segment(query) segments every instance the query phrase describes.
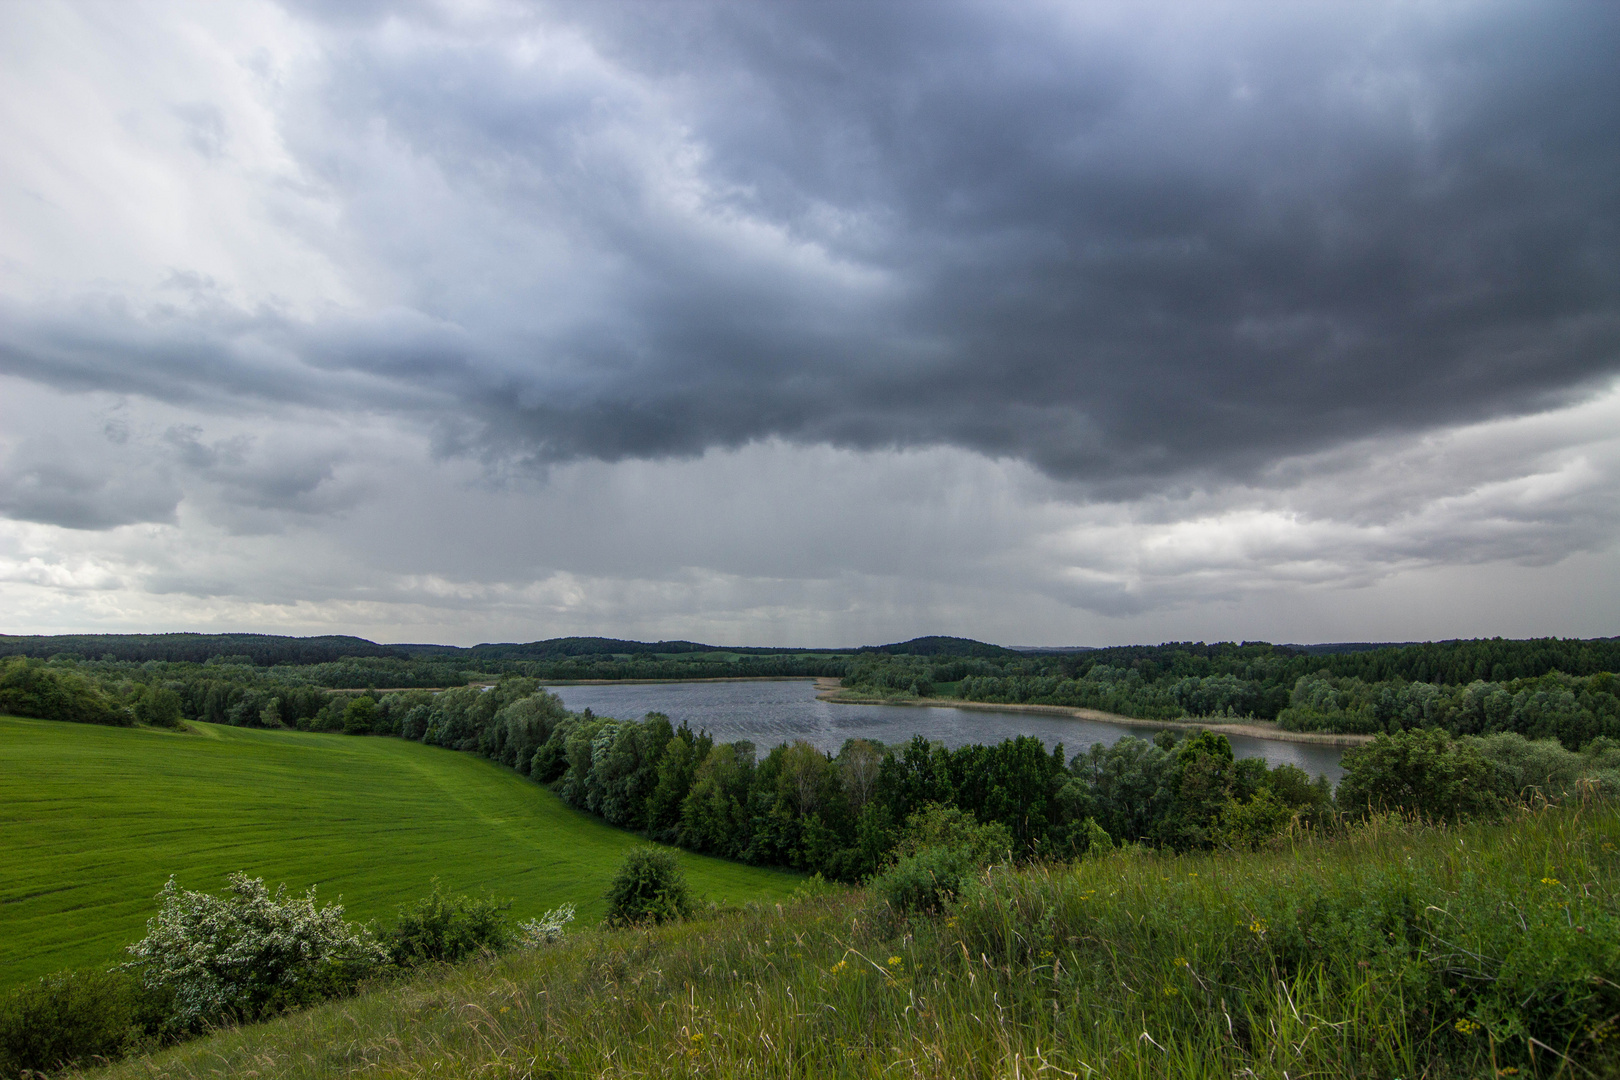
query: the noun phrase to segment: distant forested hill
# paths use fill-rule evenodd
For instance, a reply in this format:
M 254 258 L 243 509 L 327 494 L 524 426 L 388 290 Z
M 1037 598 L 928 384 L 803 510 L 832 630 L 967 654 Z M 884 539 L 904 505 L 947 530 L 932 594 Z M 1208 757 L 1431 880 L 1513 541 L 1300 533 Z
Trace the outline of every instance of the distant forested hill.
M 1014 650 L 965 638 L 942 636 L 926 636 L 895 644 L 862 647 L 858 652 L 897 655 L 956 657 L 990 657 L 1011 658 L 1022 655 Z
M 213 634 L 173 633 L 146 635 L 79 635 L 23 636 L 0 635 L 0 656 L 49 657 L 67 653 L 88 660 L 110 659 L 128 662 L 154 661 L 203 663 L 217 657 L 244 658 L 255 666 L 328 663 L 347 657 L 380 657 L 407 659 L 407 652 L 352 636 L 291 637 L 261 634 Z

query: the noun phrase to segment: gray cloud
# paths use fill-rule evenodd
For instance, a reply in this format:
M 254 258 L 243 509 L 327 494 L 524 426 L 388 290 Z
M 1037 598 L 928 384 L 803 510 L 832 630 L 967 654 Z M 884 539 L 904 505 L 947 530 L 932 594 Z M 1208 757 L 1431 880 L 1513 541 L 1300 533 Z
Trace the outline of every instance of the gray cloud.
M 342 213 L 341 228 L 320 243 L 373 297 L 357 311 L 300 313 L 215 301 L 170 307 L 106 300 L 0 309 L 0 365 L 55 385 L 112 387 L 181 402 L 234 397 L 398 410 L 439 418 L 442 449 L 547 462 L 689 455 L 769 437 L 863 448 L 948 444 L 1021 460 L 1110 496 L 1191 478 L 1258 477 L 1272 460 L 1382 433 L 1417 431 L 1572 401 L 1620 368 L 1620 23 L 1611 6 L 1465 5 L 1441 11 L 1371 4 L 1280 13 L 1268 5 L 1190 15 L 1182 8 L 1006 9 L 1000 5 L 566 5 L 455 20 L 431 8 L 363 8 L 296 5 L 324 34 L 322 58 L 286 95 L 280 122 L 289 149 Z M 176 106 L 211 132 L 228 127 L 216 108 Z
M 24 521 L 52 524 L 78 529 L 103 529 L 140 522 L 172 522 L 183 491 L 166 469 L 147 461 L 119 460 L 118 455 L 100 454 L 64 439 L 46 436 L 31 440 L 0 458 L 0 514 Z

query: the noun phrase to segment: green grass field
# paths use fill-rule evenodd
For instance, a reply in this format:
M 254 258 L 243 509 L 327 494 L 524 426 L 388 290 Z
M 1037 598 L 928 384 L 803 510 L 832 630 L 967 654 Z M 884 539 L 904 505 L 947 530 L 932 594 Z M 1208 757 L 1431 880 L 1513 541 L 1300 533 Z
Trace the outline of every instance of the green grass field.
M 400 740 L 252 730 L 198 724 L 193 732 L 107 728 L 0 717 L 0 989 L 57 969 L 115 963 L 156 911 L 153 898 L 171 873 L 187 888 L 219 892 L 225 874 L 239 869 L 300 891 L 314 883 L 323 902 L 341 898 L 350 919 L 391 921 L 399 904 L 427 894 L 436 875 L 450 890 L 511 896 L 516 921 L 568 901 L 577 904 L 581 923 L 594 923 L 606 910 L 601 895 L 625 850 L 646 841 L 575 811 L 537 784 L 477 757 Z M 680 858 L 694 892 L 716 902 L 783 897 L 800 881 L 793 875 L 682 853 Z

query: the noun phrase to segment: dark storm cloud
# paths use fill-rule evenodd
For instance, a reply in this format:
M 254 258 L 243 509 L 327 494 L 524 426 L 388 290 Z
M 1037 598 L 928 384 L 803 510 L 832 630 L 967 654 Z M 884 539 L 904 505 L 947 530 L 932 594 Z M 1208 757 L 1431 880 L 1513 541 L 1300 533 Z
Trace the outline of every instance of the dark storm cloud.
M 387 310 L 342 318 L 237 312 L 3 311 L 5 369 L 62 385 L 109 386 L 180 401 L 218 394 L 419 413 L 440 424 L 447 449 L 548 461 L 688 455 L 771 437 L 865 448 L 948 444 L 1031 461 L 1051 474 L 1122 494 L 1196 476 L 1251 476 L 1277 458 L 1384 433 L 1422 430 L 1570 401 L 1620 370 L 1620 18 L 1613 5 L 1508 5 L 1068 9 L 984 4 L 611 5 L 592 2 L 458 21 L 431 8 L 293 4 L 326 38 L 326 64 L 280 118 L 289 149 L 343 207 L 343 257 L 396 280 Z M 512 44 L 528 34 L 577 34 L 588 61 L 528 57 Z M 392 169 L 373 151 L 377 131 L 411 169 Z

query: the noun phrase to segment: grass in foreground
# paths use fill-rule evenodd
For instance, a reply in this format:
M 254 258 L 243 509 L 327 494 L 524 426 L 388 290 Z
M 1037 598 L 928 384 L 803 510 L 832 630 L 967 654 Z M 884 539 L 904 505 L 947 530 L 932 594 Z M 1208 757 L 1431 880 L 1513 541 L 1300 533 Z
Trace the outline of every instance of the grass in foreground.
M 602 896 L 625 851 L 645 841 L 571 809 L 550 792 L 481 758 L 399 740 L 263 731 L 195 724 L 196 732 L 109 728 L 0 717 L 0 989 L 57 969 L 117 963 L 156 910 L 155 895 L 173 872 L 184 887 L 218 892 L 227 873 L 238 869 L 299 891 L 316 883 L 323 903 L 342 897 L 349 919 L 391 921 L 398 905 L 426 895 L 435 876 L 452 892 L 489 892 L 514 899 L 514 922 L 571 901 L 590 922 L 606 911 Z M 696 895 L 729 901 L 786 896 L 799 877 L 684 853 L 678 856 Z
M 653 930 L 579 933 L 558 947 L 435 972 L 251 1028 L 232 1030 L 97 1074 L 106 1077 L 455 1077 L 1024 1077 L 1591 1077 L 1620 1073 L 1620 986 L 1620 812 L 1595 807 L 1530 812 L 1508 825 L 1433 830 L 1380 821 L 1349 836 L 1246 857 L 1114 856 L 1069 867 L 993 872 L 948 915 L 900 921 L 859 891 L 781 906 L 754 904 L 740 914 Z

